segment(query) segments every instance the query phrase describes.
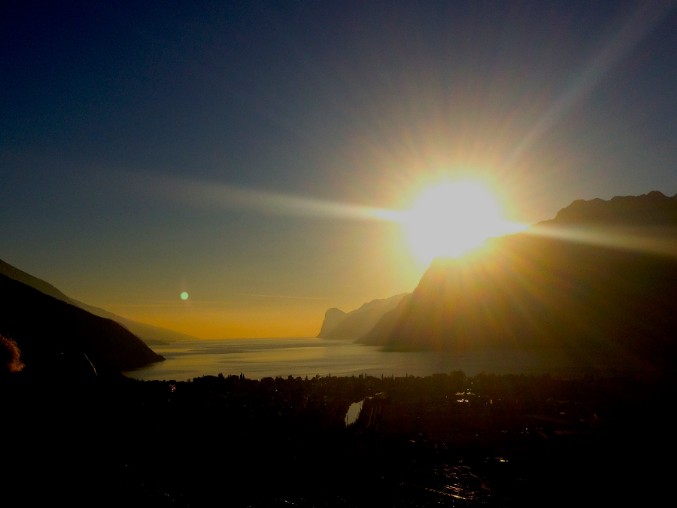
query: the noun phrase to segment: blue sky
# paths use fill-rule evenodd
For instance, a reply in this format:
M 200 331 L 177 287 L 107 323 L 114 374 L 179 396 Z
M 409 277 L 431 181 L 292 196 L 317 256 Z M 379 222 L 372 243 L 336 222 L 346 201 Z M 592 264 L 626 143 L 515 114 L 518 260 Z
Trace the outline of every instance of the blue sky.
M 399 210 L 422 183 L 442 175 L 475 177 L 493 182 L 513 219 L 528 223 L 551 218 L 574 200 L 643 194 L 656 189 L 668 195 L 677 194 L 677 2 L 432 1 L 72 2 L 3 2 L 0 12 L 0 237 L 0 258 L 59 287 L 70 296 L 126 316 L 204 337 L 305 336 L 317 334 L 325 309 L 336 306 L 348 311 L 370 300 L 412 290 L 424 269 L 409 254 L 397 224 L 371 219 L 370 209 Z M 178 297 L 185 289 L 192 297 L 185 302 Z

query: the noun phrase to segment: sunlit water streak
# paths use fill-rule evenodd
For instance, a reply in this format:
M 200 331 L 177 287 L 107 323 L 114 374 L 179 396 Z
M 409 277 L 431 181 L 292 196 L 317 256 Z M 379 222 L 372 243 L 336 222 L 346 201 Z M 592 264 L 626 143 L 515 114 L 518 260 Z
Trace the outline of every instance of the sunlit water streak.
M 364 375 L 389 377 L 420 376 L 461 371 L 470 377 L 480 373 L 505 374 L 538 374 L 547 373 L 567 375 L 580 371 L 581 366 L 573 364 L 564 358 L 533 351 L 497 352 L 491 349 L 462 353 L 416 352 L 383 352 L 379 347 L 356 344 L 348 341 L 312 338 L 282 339 L 253 339 L 200 340 L 175 342 L 167 345 L 152 346 L 153 350 L 165 357 L 165 361 L 154 364 L 146 368 L 125 373 L 128 377 L 141 380 L 163 380 L 186 381 L 206 375 L 243 375 L 249 379 L 261 379 L 267 377 L 280 377 L 351 376 Z
M 345 417 L 345 425 L 349 426 L 355 423 L 359 417 L 365 400 L 363 400 L 356 402 L 352 403 L 349 407 Z

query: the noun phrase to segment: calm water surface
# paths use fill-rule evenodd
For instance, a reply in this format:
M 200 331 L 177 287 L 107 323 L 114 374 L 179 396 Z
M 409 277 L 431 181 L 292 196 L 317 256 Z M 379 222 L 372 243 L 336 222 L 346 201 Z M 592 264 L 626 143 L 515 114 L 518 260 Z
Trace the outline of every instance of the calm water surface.
M 489 350 L 459 354 L 446 354 L 431 352 L 385 352 L 374 346 L 366 346 L 345 341 L 313 338 L 279 339 L 278 338 L 254 339 L 197 340 L 176 342 L 166 345 L 152 346 L 153 350 L 164 356 L 166 360 L 142 369 L 125 373 L 129 377 L 141 380 L 166 380 L 185 381 L 207 375 L 243 375 L 249 379 L 261 379 L 265 377 L 296 377 L 369 375 L 402 377 L 407 375 L 420 376 L 461 371 L 470 377 L 482 372 L 495 374 L 514 373 L 542 373 L 567 374 L 578 367 L 561 358 L 547 357 L 533 351 L 519 351 L 508 355 Z

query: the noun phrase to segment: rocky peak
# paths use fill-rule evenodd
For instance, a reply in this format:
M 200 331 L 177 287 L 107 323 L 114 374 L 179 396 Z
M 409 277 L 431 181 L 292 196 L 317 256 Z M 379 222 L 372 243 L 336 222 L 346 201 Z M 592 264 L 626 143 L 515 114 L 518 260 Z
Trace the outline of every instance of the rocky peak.
M 540 223 L 542 225 L 577 225 L 581 224 L 602 225 L 611 225 L 656 226 L 677 225 L 677 196 L 667 196 L 659 191 L 653 191 L 639 196 L 616 196 L 608 200 L 597 198 L 589 200 L 575 200 L 567 207 L 559 211 L 554 219 Z

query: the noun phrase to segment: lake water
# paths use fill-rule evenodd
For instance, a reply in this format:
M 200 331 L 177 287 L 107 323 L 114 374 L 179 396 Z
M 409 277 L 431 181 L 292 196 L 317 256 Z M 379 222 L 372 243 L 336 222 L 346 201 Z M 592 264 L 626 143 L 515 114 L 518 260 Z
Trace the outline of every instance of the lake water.
M 243 375 L 249 379 L 261 379 L 265 377 L 296 377 L 369 375 L 374 376 L 426 376 L 434 374 L 462 371 L 470 377 L 480 373 L 503 374 L 534 374 L 551 373 L 557 375 L 568 375 L 580 371 L 583 367 L 563 358 L 532 351 L 516 351 L 509 354 L 488 350 L 460 353 L 414 352 L 385 352 L 374 346 L 361 345 L 346 341 L 311 338 L 281 339 L 279 338 L 253 339 L 197 340 L 176 342 L 166 345 L 151 346 L 153 350 L 165 357 L 165 361 L 154 364 L 146 368 L 125 373 L 128 377 L 140 380 L 163 380 L 186 381 L 206 375 Z

